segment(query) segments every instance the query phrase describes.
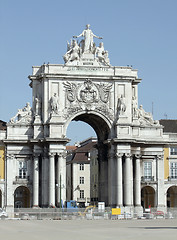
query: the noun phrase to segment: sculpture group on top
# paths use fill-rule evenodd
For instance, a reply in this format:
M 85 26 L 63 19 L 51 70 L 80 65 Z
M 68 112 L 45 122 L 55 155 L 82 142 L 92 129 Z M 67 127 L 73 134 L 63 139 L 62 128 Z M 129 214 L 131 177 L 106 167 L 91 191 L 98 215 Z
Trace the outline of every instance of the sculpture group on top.
M 16 115 L 10 119 L 10 123 L 28 123 L 32 122 L 33 118 L 33 112 L 29 102 L 27 102 L 25 107 L 22 109 L 18 109 L 18 111 Z
M 132 114 L 133 120 L 137 120 L 136 119 L 139 121 L 140 125 L 159 125 L 159 121 L 158 120 L 154 120 L 152 114 L 149 112 L 145 112 L 145 110 L 144 110 L 142 105 L 138 106 L 140 107 L 138 108 L 137 100 L 133 95 L 132 102 Z
M 84 37 L 79 43 L 75 39 L 71 41 L 70 45 L 68 42 L 67 47 L 67 51 L 63 58 L 66 64 L 71 65 L 75 65 L 82 64 L 85 59 L 90 62 L 86 62 L 90 65 L 93 65 L 110 66 L 110 64 L 108 56 L 108 51 L 105 51 L 104 48 L 103 42 L 100 42 L 99 46 L 97 47 L 93 40 L 94 37 L 100 39 L 103 37 L 99 37 L 94 34 L 90 28 L 90 24 L 87 24 L 85 29 L 81 34 L 77 36 L 73 36 L 73 38 L 77 38 Z

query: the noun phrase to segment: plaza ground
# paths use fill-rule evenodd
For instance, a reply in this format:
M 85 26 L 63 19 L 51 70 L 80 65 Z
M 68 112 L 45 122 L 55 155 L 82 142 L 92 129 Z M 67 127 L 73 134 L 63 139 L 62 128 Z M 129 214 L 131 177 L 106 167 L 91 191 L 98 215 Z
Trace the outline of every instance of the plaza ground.
M 120 240 L 127 240 L 129 239 L 144 240 L 148 239 L 153 240 L 165 240 L 176 239 L 177 233 L 177 219 L 156 219 L 152 220 L 3 220 L 0 221 L 0 239 L 12 240 L 20 239 L 31 240 L 70 240 L 109 240 L 115 239 Z

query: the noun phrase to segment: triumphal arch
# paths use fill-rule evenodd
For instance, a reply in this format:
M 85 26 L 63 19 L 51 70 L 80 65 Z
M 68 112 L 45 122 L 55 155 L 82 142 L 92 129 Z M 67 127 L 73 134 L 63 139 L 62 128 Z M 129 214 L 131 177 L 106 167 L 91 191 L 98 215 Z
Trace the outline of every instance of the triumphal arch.
M 131 67 L 121 67 L 111 66 L 107 50 L 104 49 L 102 38 L 94 34 L 88 25 L 79 36 L 73 36 L 73 40 L 67 43 L 67 51 L 63 57 L 65 64 L 45 64 L 33 67 L 33 71 L 29 78 L 32 91 L 32 107 L 28 102 L 23 109 L 19 109 L 17 113 L 7 125 L 7 136 L 5 143 L 7 147 L 6 170 L 7 175 L 6 184 L 6 207 L 12 207 L 19 202 L 14 203 L 14 195 L 21 196 L 27 197 L 26 206 L 31 207 L 41 207 L 58 206 L 60 200 L 66 200 L 66 152 L 65 147 L 69 140 L 66 134 L 68 125 L 72 121 L 82 121 L 89 124 L 96 132 L 98 140 L 99 184 L 99 201 L 103 201 L 109 206 L 117 206 L 126 209 L 134 208 L 141 209 L 141 188 L 147 185 L 143 164 L 144 162 L 151 163 L 151 175 L 147 170 L 146 178 L 153 176 L 150 183 L 155 192 L 155 206 L 164 208 L 165 202 L 164 196 L 163 149 L 165 141 L 163 137 L 163 130 L 159 122 L 154 120 L 151 114 L 146 112 L 142 106 L 138 107 L 138 85 L 142 80 L 138 78 L 137 71 Z M 100 42 L 98 47 L 94 41 L 96 37 Z M 22 191 L 17 190 L 22 187 Z

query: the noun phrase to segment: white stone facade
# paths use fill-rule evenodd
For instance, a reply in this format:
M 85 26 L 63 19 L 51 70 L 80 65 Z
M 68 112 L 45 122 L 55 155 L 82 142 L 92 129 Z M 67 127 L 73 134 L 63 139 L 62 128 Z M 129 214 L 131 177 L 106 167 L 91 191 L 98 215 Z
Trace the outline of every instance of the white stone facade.
M 66 154 L 65 147 L 69 140 L 66 135 L 67 127 L 72 120 L 81 120 L 92 126 L 96 133 L 98 138 L 99 185 L 99 201 L 103 201 L 110 206 L 118 206 L 127 209 L 141 207 L 141 188 L 148 184 L 140 182 L 143 175 L 143 164 L 147 161 L 152 162 L 152 173 L 155 180 L 148 182 L 155 191 L 157 208 L 164 208 L 166 204 L 164 194 L 163 148 L 167 140 L 163 135 L 163 129 L 158 121 L 154 121 L 151 114 L 144 111 L 142 106 L 138 107 L 138 85 L 142 80 L 138 78 L 137 70 L 127 67 L 111 67 L 108 57 L 108 52 L 104 50 L 103 43 L 97 48 L 92 38 L 97 37 L 88 26 L 81 34 L 74 38 L 85 37 L 78 43 L 73 40 L 68 46 L 67 52 L 64 57 L 65 64 L 45 64 L 33 67 L 33 73 L 29 77 L 32 90 L 32 107 L 28 103 L 23 109 L 19 109 L 17 113 L 7 125 L 7 135 L 4 141 L 6 148 L 6 166 L 5 207 L 14 208 L 14 193 L 19 186 L 24 187 L 28 189 L 29 206 L 42 207 L 57 206 L 61 200 L 66 201 Z M 19 178 L 19 162 L 26 167 L 26 174 L 25 178 Z

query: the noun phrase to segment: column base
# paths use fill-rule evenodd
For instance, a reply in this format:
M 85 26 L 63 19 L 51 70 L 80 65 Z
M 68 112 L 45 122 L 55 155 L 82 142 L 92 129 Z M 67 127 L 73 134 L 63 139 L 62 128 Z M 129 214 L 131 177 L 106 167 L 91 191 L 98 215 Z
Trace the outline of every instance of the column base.
M 124 209 L 124 213 L 133 215 L 134 211 L 134 207 L 130 205 L 131 206 L 125 206 Z
M 5 207 L 6 212 L 8 216 L 8 218 L 14 218 L 14 206 L 10 205 L 9 205 Z
M 34 209 L 38 209 L 41 208 L 37 205 L 33 205 L 32 208 Z
M 143 216 L 143 207 L 139 205 L 137 206 L 135 206 L 134 209 L 134 214 L 139 218 Z
M 158 205 L 157 207 L 157 211 L 163 211 L 165 214 L 167 211 L 167 207 L 163 205 Z

